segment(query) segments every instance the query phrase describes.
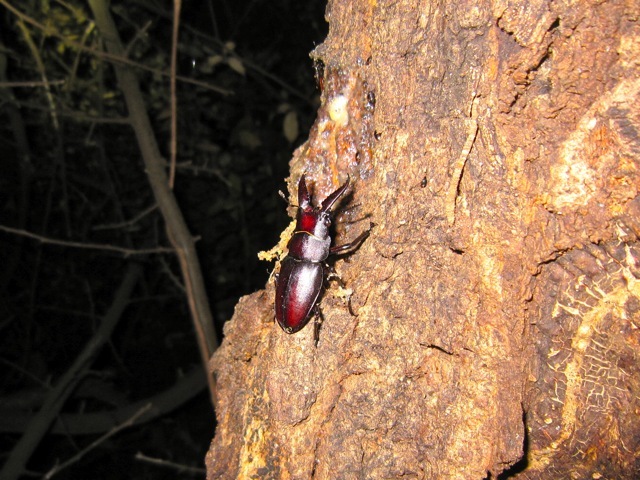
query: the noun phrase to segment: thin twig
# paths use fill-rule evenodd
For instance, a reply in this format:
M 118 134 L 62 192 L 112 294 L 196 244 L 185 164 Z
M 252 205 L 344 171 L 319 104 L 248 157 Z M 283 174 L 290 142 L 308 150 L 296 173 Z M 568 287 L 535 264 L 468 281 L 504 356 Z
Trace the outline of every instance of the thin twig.
M 154 204 L 139 213 L 134 217 L 132 219 L 121 222 L 111 224 L 99 225 L 91 229 L 94 231 L 109 230 L 125 228 L 135 224 L 143 218 L 154 211 L 158 208 L 157 204 Z
M 153 409 L 137 420 L 138 424 L 151 422 L 179 408 L 197 395 L 206 390 L 207 384 L 207 374 L 200 368 L 194 367 L 183 375 L 179 375 L 175 382 L 167 388 L 144 399 L 114 409 L 91 412 L 65 413 L 60 413 L 50 426 L 48 434 L 68 436 L 81 435 L 102 435 L 130 417 L 147 403 L 153 404 Z M 33 419 L 34 413 L 21 409 L 17 410 L 6 408 L 0 410 L 0 433 L 23 433 Z M 148 301 L 148 298 L 140 297 L 129 301 L 129 305 L 139 301 Z M 38 406 L 43 402 L 37 401 Z
M 54 85 L 63 85 L 67 80 L 53 80 L 51 81 L 31 81 L 9 82 L 0 82 L 0 88 L 24 88 L 43 87 L 48 87 Z
M 83 122 L 88 122 L 98 124 L 115 124 L 126 125 L 130 124 L 130 120 L 125 117 L 116 118 L 118 117 L 101 117 L 92 115 L 88 115 L 80 113 L 73 111 L 68 112 L 66 111 L 59 112 L 60 116 L 71 117 L 74 121 Z
M 171 118 L 170 158 L 169 188 L 173 189 L 175 180 L 175 175 L 177 151 L 177 106 L 176 83 L 177 63 L 178 35 L 180 22 L 181 0 L 174 0 L 173 30 L 172 35 L 171 67 L 170 74 L 170 96 Z
M 160 263 L 162 267 L 161 269 L 178 290 L 185 294 L 187 293 L 185 288 L 178 277 L 175 276 L 168 263 L 162 258 L 160 258 Z
M 0 225 L 0 230 L 9 233 L 33 239 L 45 244 L 49 244 L 74 248 L 110 251 L 120 253 L 126 257 L 136 255 L 143 255 L 163 253 L 175 253 L 175 249 L 167 247 L 159 247 L 147 249 L 132 249 L 105 244 L 100 244 L 76 242 L 56 239 L 39 235 L 25 230 L 11 228 L 6 226 Z
M 29 30 L 23 21 L 19 20 L 17 23 L 22 33 L 23 37 L 29 48 L 33 57 L 45 87 L 46 97 L 49 104 L 50 112 L 52 120 L 52 124 L 57 132 L 59 129 L 59 124 L 57 116 L 57 108 L 51 92 L 50 84 L 48 80 L 46 70 L 39 49 L 35 44 Z
M 120 431 L 133 425 L 137 419 L 151 409 L 152 404 L 148 403 L 140 409 L 137 412 L 124 422 L 118 425 L 93 442 L 88 446 L 69 459 L 62 463 L 51 468 L 42 478 L 48 479 L 51 478 L 62 470 L 77 462 L 82 459 L 83 456 Z
M 116 55 L 106 52 L 97 50 L 80 44 L 67 38 L 63 35 L 40 23 L 14 7 L 5 0 L 0 0 L 0 4 L 4 6 L 15 15 L 26 23 L 28 23 L 40 30 L 46 35 L 58 38 L 64 43 L 69 46 L 120 65 L 126 65 L 163 76 L 169 76 L 169 74 L 163 70 L 150 67 L 130 60 L 120 55 Z M 195 79 L 182 76 L 175 77 L 181 82 L 196 85 L 206 89 L 214 91 L 223 95 L 233 95 L 232 91 L 203 82 Z
M 129 41 L 128 45 L 124 49 L 124 56 L 128 57 L 131 51 L 135 46 L 137 42 L 145 37 L 148 33 L 148 31 L 153 24 L 153 20 L 149 20 L 140 28 L 136 32 L 133 38 Z
M 124 97 L 145 167 L 146 173 L 160 211 L 166 223 L 166 229 L 170 241 L 175 248 L 182 272 L 189 306 L 197 336 L 203 366 L 206 370 L 211 355 L 217 348 L 218 342 L 200 266 L 195 247 L 195 243 L 169 184 L 157 140 L 154 133 L 138 80 L 132 70 L 118 65 L 115 69 L 119 85 Z M 112 54 L 121 56 L 123 48 L 121 41 L 106 0 L 89 0 L 88 3 L 93 13 L 95 21 L 107 47 Z M 212 401 L 215 402 L 215 382 L 209 374 L 208 379 Z
M 51 387 L 47 383 L 39 378 L 28 370 L 17 364 L 3 358 L 0 358 L 0 362 L 5 364 L 11 368 L 14 369 L 21 374 L 29 378 L 33 382 L 39 385 L 43 389 L 48 389 Z M 22 406 L 24 407 L 24 403 Z
M 127 306 L 131 294 L 142 272 L 142 268 L 139 264 L 134 262 L 129 265 L 127 270 L 110 306 L 99 327 L 72 364 L 62 376 L 52 390 L 48 393 L 41 409 L 33 418 L 25 432 L 13 448 L 0 472 L 0 477 L 4 480 L 15 480 L 24 473 L 25 465 L 59 413 L 68 398 L 90 367 L 93 360 L 104 344 L 108 341 L 124 310 Z
M 243 64 L 250 69 L 277 84 L 288 92 L 304 101 L 309 105 L 313 105 L 313 100 L 307 95 L 273 74 L 265 70 L 257 64 L 245 57 L 239 56 Z M 208 45 L 215 45 L 220 49 L 224 48 L 224 43 L 217 32 L 216 23 L 213 17 L 213 12 L 211 6 L 211 2 L 209 2 L 214 30 L 213 36 L 206 34 L 187 24 L 180 26 L 183 30 L 188 32 L 202 40 Z M 133 0 L 133 3 L 154 13 L 166 19 L 171 19 L 172 12 L 159 7 L 155 4 L 151 5 L 148 1 L 142 0 Z
M 206 470 L 201 468 L 188 466 L 180 464 L 166 460 L 147 456 L 140 452 L 135 455 L 135 459 L 156 465 L 171 468 L 176 470 L 180 473 L 188 473 L 198 475 L 206 474 Z
M 102 124 L 130 124 L 130 119 L 127 117 L 111 117 L 92 115 L 88 115 L 77 111 L 64 108 L 61 108 L 58 112 L 58 117 L 70 117 L 76 121 L 83 121 Z M 12 102 L 20 107 L 41 112 L 49 112 L 49 109 L 33 102 L 21 101 L 12 98 Z M 34 87 L 43 82 L 26 82 L 19 85 L 20 86 L 28 86 L 29 83 L 34 83 Z M 55 81 L 50 83 L 50 85 L 65 83 L 64 81 Z M 0 89 L 5 85 L 9 85 L 9 82 L 5 83 L 0 83 Z
M 71 91 L 74 83 L 77 76 L 78 69 L 81 61 L 82 56 L 82 52 L 78 50 L 76 53 L 73 64 L 69 73 L 69 81 L 66 87 L 67 91 Z M 95 26 L 91 21 L 86 27 L 81 40 L 82 44 L 85 45 L 89 38 L 89 37 L 94 30 Z

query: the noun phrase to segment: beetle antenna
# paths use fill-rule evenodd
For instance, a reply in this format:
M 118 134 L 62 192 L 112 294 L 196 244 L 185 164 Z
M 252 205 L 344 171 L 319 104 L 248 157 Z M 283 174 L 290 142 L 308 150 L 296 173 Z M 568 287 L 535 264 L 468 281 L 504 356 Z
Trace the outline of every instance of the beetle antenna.
M 299 206 L 293 203 L 291 203 L 290 198 L 287 198 L 285 194 L 280 190 L 279 189 L 278 193 L 281 198 L 290 206 L 292 206 L 298 208 L 299 208 Z
M 353 210 L 361 206 L 363 204 L 359 203 L 355 203 L 357 204 L 352 204 L 345 208 L 342 208 L 340 212 L 345 213 Z

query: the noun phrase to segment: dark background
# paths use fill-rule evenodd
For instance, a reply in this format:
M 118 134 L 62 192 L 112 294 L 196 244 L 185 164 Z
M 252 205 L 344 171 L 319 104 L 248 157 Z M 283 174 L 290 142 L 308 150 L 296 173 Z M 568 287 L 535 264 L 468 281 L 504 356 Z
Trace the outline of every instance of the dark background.
M 178 82 L 178 166 L 175 192 L 192 234 L 201 238 L 197 245 L 217 330 L 228 320 L 239 297 L 263 287 L 272 265 L 257 260 L 256 252 L 273 247 L 289 220 L 278 190 L 285 188 L 289 159 L 312 123 L 319 96 L 309 53 L 325 37 L 324 1 L 183 1 L 178 74 L 233 91 L 229 97 L 189 83 Z M 169 245 L 158 210 L 140 215 L 155 203 L 131 127 L 114 121 L 125 117 L 126 109 L 111 66 L 97 56 L 69 45 L 61 36 L 97 50 L 100 37 L 89 27 L 90 11 L 83 1 L 51 2 L 47 11 L 39 1 L 8 2 L 26 16 L 51 29 L 46 32 L 27 21 L 21 30 L 16 13 L 0 7 L 0 48 L 7 65 L 0 82 L 40 82 L 44 73 L 52 84 L 49 96 L 43 88 L 0 87 L 0 225 L 52 239 L 139 249 Z M 91 337 L 111 303 L 129 261 L 142 263 L 144 276 L 109 342 L 62 411 L 75 414 L 109 411 L 152 396 L 170 387 L 181 373 L 201 364 L 176 259 L 171 253 L 130 257 L 100 249 L 83 249 L 45 243 L 18 234 L 0 231 L 0 416 L 37 412 L 45 394 L 68 368 Z M 162 478 L 203 477 L 203 473 L 191 473 L 134 460 L 136 452 L 190 467 L 200 467 L 216 426 L 207 390 L 203 390 L 186 404 L 154 421 L 121 431 L 53 478 Z M 172 2 L 168 1 L 112 1 L 114 18 L 131 60 L 168 73 L 170 63 Z M 146 71 L 137 72 L 163 156 L 169 158 L 169 78 Z M 38 478 L 58 462 L 64 462 L 99 436 L 47 435 L 28 465 Z M 2 463 L 21 435 L 6 427 L 0 433 Z M 286 138 L 282 125 L 288 112 L 299 121 L 298 138 Z

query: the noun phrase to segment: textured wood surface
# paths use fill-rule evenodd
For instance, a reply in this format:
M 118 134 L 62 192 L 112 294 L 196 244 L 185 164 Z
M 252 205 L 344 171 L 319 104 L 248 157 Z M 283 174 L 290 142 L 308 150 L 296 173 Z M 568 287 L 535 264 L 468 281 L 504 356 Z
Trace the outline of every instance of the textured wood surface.
M 331 282 L 320 302 L 325 320 L 315 348 L 311 326 L 290 337 L 273 324 L 274 285 L 241 300 L 225 331 L 225 340 L 211 362 L 218 384 L 218 429 L 207 458 L 208 478 L 376 479 L 381 478 L 447 478 L 480 479 L 506 471 L 515 478 L 638 478 L 640 451 L 640 317 L 640 176 L 640 37 L 638 1 L 560 2 L 519 0 L 467 2 L 334 0 L 326 9 L 331 33 L 313 55 L 325 64 L 323 102 L 308 140 L 291 159 L 291 188 L 303 172 L 315 186 L 315 198 L 322 199 L 350 175 L 355 187 L 337 220 L 337 242 L 354 237 L 374 221 L 373 233 L 356 253 L 334 264 L 348 291 Z

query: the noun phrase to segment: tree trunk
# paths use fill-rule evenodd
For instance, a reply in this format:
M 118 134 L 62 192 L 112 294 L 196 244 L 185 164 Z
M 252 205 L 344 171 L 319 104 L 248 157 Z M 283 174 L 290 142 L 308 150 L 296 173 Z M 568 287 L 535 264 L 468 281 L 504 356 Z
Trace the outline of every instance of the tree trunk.
M 507 471 L 514 478 L 637 478 L 640 473 L 640 245 L 640 136 L 640 4 L 633 0 L 579 2 L 530 0 L 460 2 L 333 0 L 326 10 L 331 32 L 313 56 L 324 63 L 322 105 L 308 141 L 293 156 L 290 181 L 291 192 L 304 172 L 320 201 L 350 175 L 354 194 L 343 202 L 336 219 L 336 244 L 346 243 L 375 222 L 371 235 L 356 252 L 334 263 L 347 291 L 331 280 L 320 302 L 324 319 L 316 348 L 312 326 L 289 336 L 273 323 L 274 284 L 241 300 L 211 365 L 218 384 L 218 429 L 207 456 L 208 478 L 283 478 L 306 479 L 453 478 L 480 479 Z

